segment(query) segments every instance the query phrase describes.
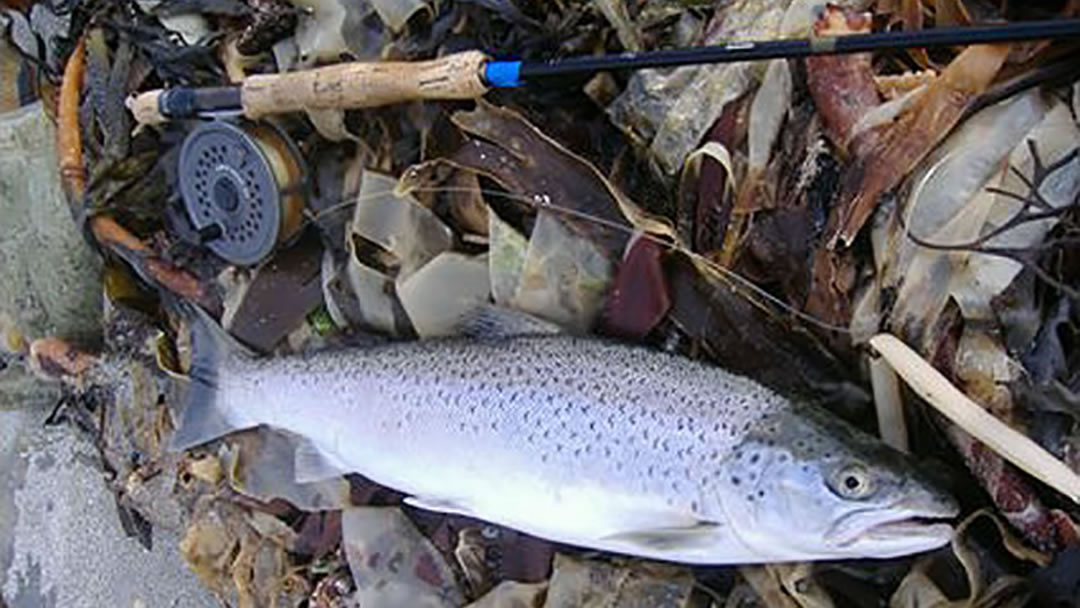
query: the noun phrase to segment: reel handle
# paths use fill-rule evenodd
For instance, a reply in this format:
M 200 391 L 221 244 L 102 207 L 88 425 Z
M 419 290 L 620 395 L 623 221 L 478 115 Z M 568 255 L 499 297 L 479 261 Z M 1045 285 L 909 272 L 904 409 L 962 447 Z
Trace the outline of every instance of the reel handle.
M 422 99 L 470 99 L 482 96 L 490 89 L 483 76 L 489 57 L 480 51 L 472 50 L 449 55 L 437 59 L 418 62 L 354 62 L 331 65 L 302 71 L 248 76 L 239 87 L 239 112 L 251 119 L 273 114 L 311 109 L 374 107 Z M 209 99 L 208 89 L 170 89 L 148 91 L 128 99 L 127 105 L 139 124 L 159 124 L 174 118 L 188 118 L 201 115 L 196 99 L 205 96 Z M 162 109 L 162 102 L 179 93 L 185 93 L 181 109 Z M 227 88 L 216 88 L 219 100 L 226 94 Z

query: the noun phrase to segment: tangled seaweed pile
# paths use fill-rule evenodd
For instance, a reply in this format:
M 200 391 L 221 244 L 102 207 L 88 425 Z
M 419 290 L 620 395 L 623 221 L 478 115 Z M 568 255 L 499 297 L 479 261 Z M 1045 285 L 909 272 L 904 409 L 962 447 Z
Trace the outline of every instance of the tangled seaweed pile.
M 37 95 L 58 125 L 58 164 L 72 212 L 105 259 L 104 341 L 76 348 L 61 340 L 6 340 L 9 349 L 26 350 L 42 376 L 63 379 L 68 388 L 53 418 L 70 420 L 97 439 L 125 527 L 146 543 L 154 524 L 182 531 L 182 552 L 206 586 L 241 606 L 883 606 L 1076 606 L 1080 581 L 1075 475 L 1080 472 L 1080 307 L 1080 122 L 1078 43 L 1020 43 L 597 74 L 544 87 L 494 91 L 476 102 L 415 102 L 363 110 L 321 109 L 264 118 L 304 159 L 296 184 L 303 210 L 266 260 L 241 268 L 214 255 L 184 211 L 177 169 L 182 142 L 197 120 L 137 127 L 123 104 L 131 94 L 165 86 L 222 86 L 253 74 L 295 71 L 347 60 L 426 59 L 468 49 L 528 59 L 671 48 L 735 41 L 1077 16 L 1078 2 L 1012 3 L 987 0 L 844 0 L 824 8 L 813 1 L 345 0 L 4 1 L 7 42 L 23 59 L 0 53 L 0 108 Z M 693 569 L 578 551 L 475 520 L 402 506 L 400 495 L 354 475 L 311 484 L 295 481 L 293 438 L 267 429 L 243 432 L 182 455 L 165 449 L 176 424 L 177 380 L 187 368 L 186 330 L 162 303 L 177 296 L 199 304 L 245 344 L 272 356 L 382 339 L 418 339 L 448 335 L 477 307 L 493 301 L 582 332 L 608 335 L 707 360 L 819 404 L 920 458 L 961 501 L 965 516 L 950 548 L 897 560 Z M 912 373 L 873 340 L 885 331 L 912 347 L 910 355 L 1017 433 L 988 444 L 986 431 L 927 406 L 935 391 L 905 389 L 891 369 Z M 1016 438 L 1028 437 L 1068 468 L 1058 476 L 1030 464 Z

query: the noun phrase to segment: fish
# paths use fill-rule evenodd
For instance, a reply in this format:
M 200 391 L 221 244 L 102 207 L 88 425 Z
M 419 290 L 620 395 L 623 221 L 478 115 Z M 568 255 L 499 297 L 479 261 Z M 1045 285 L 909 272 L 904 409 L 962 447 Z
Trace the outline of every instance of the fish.
M 438 338 L 261 358 L 243 354 L 216 323 L 192 322 L 192 363 L 184 393 L 186 405 L 171 447 L 186 450 L 233 431 L 263 425 L 302 437 L 295 456 L 296 479 L 307 482 L 353 472 L 407 495 L 406 503 L 422 509 L 465 515 L 567 545 L 672 562 L 715 565 L 864 558 L 889 558 L 932 550 L 950 542 L 958 505 L 906 456 L 817 406 L 780 395 L 753 380 L 713 365 L 639 345 L 563 334 Z

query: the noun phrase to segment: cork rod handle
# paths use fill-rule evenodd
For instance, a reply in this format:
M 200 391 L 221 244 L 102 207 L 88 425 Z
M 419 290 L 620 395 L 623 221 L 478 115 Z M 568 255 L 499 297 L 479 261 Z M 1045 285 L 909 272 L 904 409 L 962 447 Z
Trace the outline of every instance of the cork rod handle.
M 253 119 L 272 114 L 310 109 L 373 107 L 423 99 L 469 99 L 482 96 L 489 88 L 483 76 L 488 57 L 480 51 L 467 51 L 423 62 L 393 62 L 343 63 L 303 71 L 249 76 L 240 84 L 240 98 L 243 115 Z M 152 90 L 130 97 L 127 101 L 128 107 L 139 124 L 160 124 L 169 120 L 169 116 L 162 113 L 161 100 L 171 90 Z M 202 93 L 210 89 L 191 89 Z
M 346 63 L 289 73 L 250 76 L 243 81 L 241 95 L 244 114 L 250 118 L 308 108 L 352 108 L 373 107 L 421 99 L 469 99 L 481 96 L 489 89 L 481 76 L 488 57 L 480 51 L 467 51 L 424 62 L 390 62 Z

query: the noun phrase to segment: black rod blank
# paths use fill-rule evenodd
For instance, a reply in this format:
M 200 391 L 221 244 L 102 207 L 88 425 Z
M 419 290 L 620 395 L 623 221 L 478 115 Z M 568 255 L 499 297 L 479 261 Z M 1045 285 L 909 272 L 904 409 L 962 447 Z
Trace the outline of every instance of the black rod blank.
M 522 61 L 520 68 L 520 79 L 526 82 L 538 78 L 618 70 L 631 70 L 689 65 L 803 57 L 817 55 L 842 54 L 906 48 L 927 48 L 1049 39 L 1080 38 L 1080 19 L 1013 22 L 1007 24 L 948 27 L 911 31 L 894 31 L 801 39 L 753 41 L 735 41 L 720 45 L 601 56 L 574 57 L 542 61 Z

